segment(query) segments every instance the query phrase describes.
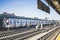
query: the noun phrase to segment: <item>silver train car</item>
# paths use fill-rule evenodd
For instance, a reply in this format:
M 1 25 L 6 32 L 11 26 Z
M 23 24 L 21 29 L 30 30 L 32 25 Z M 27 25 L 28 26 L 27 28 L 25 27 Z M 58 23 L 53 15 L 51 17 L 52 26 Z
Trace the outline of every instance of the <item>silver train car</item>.
M 46 20 L 42 19 L 32 18 L 22 17 L 9 15 L 0 14 L 0 28 L 3 27 L 10 28 L 14 27 L 12 28 L 17 27 L 26 27 L 24 26 L 28 27 L 39 24 L 39 25 L 42 24 L 47 25 L 48 24 L 52 24 L 53 22 L 53 24 L 55 23 L 50 20 Z

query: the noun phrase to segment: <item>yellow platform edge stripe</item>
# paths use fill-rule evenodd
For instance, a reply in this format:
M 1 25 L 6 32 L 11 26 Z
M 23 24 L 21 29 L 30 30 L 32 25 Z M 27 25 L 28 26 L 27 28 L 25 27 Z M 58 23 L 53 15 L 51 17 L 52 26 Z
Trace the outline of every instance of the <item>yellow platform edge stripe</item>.
M 60 40 L 60 32 L 56 38 L 56 40 Z

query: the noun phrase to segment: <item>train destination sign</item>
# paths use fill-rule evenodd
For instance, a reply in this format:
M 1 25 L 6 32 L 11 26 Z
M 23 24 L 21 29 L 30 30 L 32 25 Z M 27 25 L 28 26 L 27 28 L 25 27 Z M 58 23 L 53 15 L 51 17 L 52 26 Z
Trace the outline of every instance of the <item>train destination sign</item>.
M 38 9 L 42 10 L 48 13 L 50 13 L 50 8 L 46 5 L 40 0 L 37 0 L 37 5 Z

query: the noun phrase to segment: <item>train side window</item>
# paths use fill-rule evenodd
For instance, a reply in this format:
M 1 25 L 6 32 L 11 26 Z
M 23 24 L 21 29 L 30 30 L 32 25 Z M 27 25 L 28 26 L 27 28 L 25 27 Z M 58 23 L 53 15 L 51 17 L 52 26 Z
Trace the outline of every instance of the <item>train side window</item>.
M 8 23 L 5 24 L 8 25 L 9 25 L 9 21 Z
M 16 22 L 19 23 L 19 21 Z

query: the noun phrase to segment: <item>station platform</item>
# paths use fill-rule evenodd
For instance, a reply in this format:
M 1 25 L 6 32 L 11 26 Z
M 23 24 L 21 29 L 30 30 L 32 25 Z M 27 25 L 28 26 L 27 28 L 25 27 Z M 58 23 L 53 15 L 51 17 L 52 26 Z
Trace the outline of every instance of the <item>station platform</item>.
M 60 40 L 60 33 L 59 33 L 56 38 L 56 40 Z

